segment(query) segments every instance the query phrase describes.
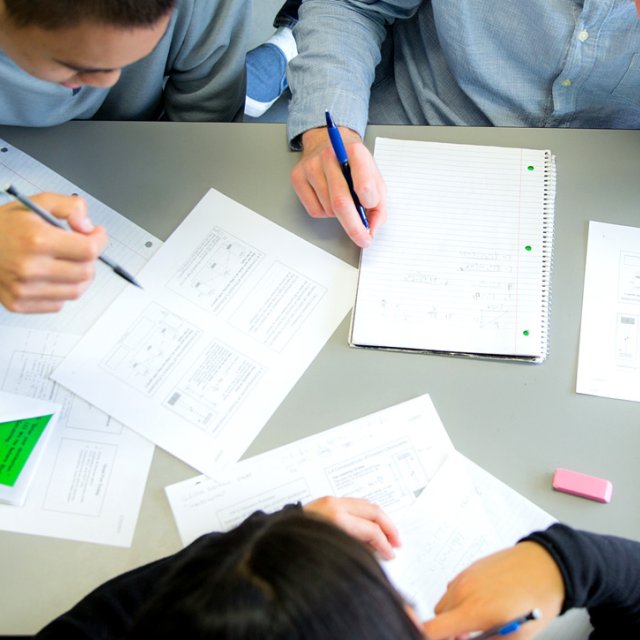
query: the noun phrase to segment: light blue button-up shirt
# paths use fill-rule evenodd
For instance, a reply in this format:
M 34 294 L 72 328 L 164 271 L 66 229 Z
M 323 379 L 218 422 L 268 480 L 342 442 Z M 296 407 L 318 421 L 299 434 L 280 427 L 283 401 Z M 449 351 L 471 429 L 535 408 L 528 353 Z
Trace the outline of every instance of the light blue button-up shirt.
M 324 110 L 329 108 L 336 122 L 363 133 L 369 116 L 371 122 L 394 124 L 481 125 L 539 127 L 640 128 L 640 20 L 633 0 L 304 0 L 295 32 L 300 55 L 290 63 L 289 76 L 293 97 L 290 107 L 289 133 L 291 139 L 309 128 L 323 126 Z

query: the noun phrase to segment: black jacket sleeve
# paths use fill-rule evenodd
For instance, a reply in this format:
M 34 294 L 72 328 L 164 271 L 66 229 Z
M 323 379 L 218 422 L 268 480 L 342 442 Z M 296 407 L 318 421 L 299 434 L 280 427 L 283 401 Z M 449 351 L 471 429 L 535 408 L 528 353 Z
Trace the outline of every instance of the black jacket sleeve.
M 576 530 L 561 524 L 555 524 L 545 531 L 534 533 L 524 539 L 536 542 L 544 547 L 552 556 L 560 569 L 565 585 L 565 600 L 562 613 L 573 607 L 587 607 L 594 630 L 590 637 L 594 640 L 603 640 L 619 637 L 640 638 L 640 542 L 608 535 L 602 535 Z

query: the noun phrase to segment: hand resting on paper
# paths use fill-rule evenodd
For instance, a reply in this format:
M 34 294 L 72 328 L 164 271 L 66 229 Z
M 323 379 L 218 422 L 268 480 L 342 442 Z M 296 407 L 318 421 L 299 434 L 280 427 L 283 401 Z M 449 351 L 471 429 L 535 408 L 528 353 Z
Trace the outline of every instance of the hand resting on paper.
M 27 313 L 41 313 L 59 311 L 66 301 L 78 298 L 89 286 L 94 276 L 95 261 L 107 245 L 107 236 L 103 227 L 94 227 L 88 216 L 86 202 L 80 197 L 45 193 L 34 196 L 33 200 L 58 218 L 66 221 L 75 233 L 70 233 L 49 224 L 17 202 L 10 202 L 0 207 L 0 301 L 9 311 Z
M 366 544 L 384 559 L 388 560 L 394 557 L 393 548 L 401 546 L 397 529 L 385 512 L 378 506 L 366 500 L 358 498 L 342 498 L 326 496 L 308 503 L 303 507 L 305 511 L 328 520 L 358 540 Z
M 314 218 L 329 217 L 336 217 L 354 243 L 363 248 L 371 244 L 375 230 L 386 221 L 386 186 L 372 156 L 357 133 L 344 127 L 339 127 L 349 159 L 354 189 L 361 203 L 366 208 L 370 231 L 367 231 L 359 217 L 325 127 L 307 130 L 302 136 L 303 151 L 300 159 L 291 172 L 291 181 L 294 189 L 309 214 Z

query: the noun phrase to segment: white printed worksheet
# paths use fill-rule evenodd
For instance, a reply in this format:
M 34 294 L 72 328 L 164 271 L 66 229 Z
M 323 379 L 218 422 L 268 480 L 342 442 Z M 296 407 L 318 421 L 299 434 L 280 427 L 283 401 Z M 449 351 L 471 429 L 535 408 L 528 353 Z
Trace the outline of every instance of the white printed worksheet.
M 609 224 L 591 221 L 589 225 L 588 245 L 581 325 L 578 372 L 576 391 L 581 393 L 640 402 L 640 228 Z
M 427 394 L 237 463 L 217 479 L 200 476 L 167 487 L 166 492 L 184 545 L 208 532 L 229 530 L 256 510 L 275 511 L 287 504 L 309 501 L 327 495 L 365 498 L 381 506 L 398 526 L 402 545 L 395 560 L 383 565 L 400 591 L 416 605 L 422 618 L 430 617 L 436 602 L 456 573 L 476 559 L 513 543 L 534 529 L 545 527 L 554 520 L 542 510 L 458 453 L 453 446 Z
M 97 263 L 95 281 L 80 299 L 66 304 L 61 312 L 54 314 L 13 314 L 0 307 L 0 390 L 62 405 L 62 410 L 23 507 L 0 505 L 0 529 L 128 547 L 132 540 L 154 449 L 153 444 L 50 379 L 50 374 L 121 291 L 130 286 L 103 264 Z M 135 275 L 162 243 L 157 238 L 12 145 L 0 140 L 0 183 L 10 183 L 27 195 L 45 191 L 81 195 L 87 200 L 92 220 L 108 229 L 110 241 L 107 253 Z M 10 198 L 1 192 L 0 205 Z
M 428 394 L 419 397 L 239 462 L 215 478 L 199 476 L 168 486 L 166 490 L 182 542 L 186 545 L 204 533 L 230 529 L 256 510 L 274 511 L 289 503 L 304 502 L 326 495 L 366 498 L 378 504 L 390 513 L 412 505 L 441 465 L 454 450 Z
M 351 308 L 357 270 L 216 191 L 209 191 L 138 276 L 145 290 L 128 288 L 120 295 L 53 374 L 55 380 L 203 473 L 214 476 L 226 465 L 237 461 Z

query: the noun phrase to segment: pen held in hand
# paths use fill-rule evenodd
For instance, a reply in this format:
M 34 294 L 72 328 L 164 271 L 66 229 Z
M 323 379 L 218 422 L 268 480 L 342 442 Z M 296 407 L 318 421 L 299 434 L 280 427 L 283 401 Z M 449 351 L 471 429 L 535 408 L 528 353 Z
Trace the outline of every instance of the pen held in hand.
M 48 223 L 63 230 L 68 230 L 64 225 L 51 214 L 26 196 L 17 191 L 13 185 L 4 185 L 3 190 L 17 200 L 27 208 L 31 210 Z M 102 254 L 97 258 L 108 266 L 118 275 L 132 284 L 142 289 L 141 284 L 121 266 L 106 255 Z
M 526 614 L 508 622 L 491 628 L 471 638 L 474 640 L 487 640 L 491 638 L 503 637 L 515 632 L 525 623 L 528 621 L 539 619 L 542 615 L 539 609 L 534 609 Z
M 361 204 L 354 190 L 347 154 L 339 130 L 336 126 L 328 110 L 325 111 L 327 128 L 331 143 L 342 171 L 344 177 L 346 181 L 352 198 L 357 211 L 363 224 L 368 231 L 369 225 L 365 209 Z

